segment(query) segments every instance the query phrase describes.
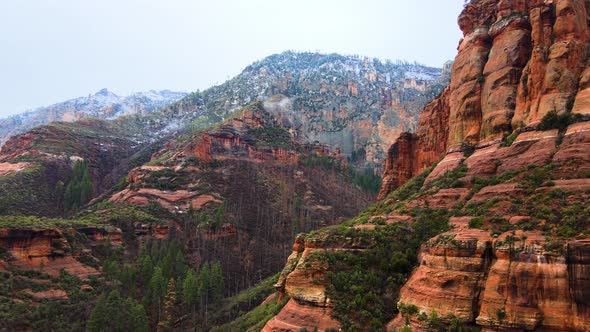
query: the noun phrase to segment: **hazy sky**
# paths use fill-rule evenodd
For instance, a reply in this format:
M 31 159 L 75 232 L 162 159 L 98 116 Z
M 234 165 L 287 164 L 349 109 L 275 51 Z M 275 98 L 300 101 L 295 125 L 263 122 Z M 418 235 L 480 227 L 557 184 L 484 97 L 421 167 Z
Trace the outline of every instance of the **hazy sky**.
M 237 74 L 247 65 L 266 56 L 287 50 L 332 52 L 363 55 L 385 59 L 416 61 L 433 66 L 440 66 L 447 60 L 454 58 L 460 34 L 456 21 L 464 0 L 252 0 L 13 0 L 0 2 L 0 117 L 95 92 L 105 86 L 120 95 L 151 89 L 168 89 L 188 92 L 218 84 Z

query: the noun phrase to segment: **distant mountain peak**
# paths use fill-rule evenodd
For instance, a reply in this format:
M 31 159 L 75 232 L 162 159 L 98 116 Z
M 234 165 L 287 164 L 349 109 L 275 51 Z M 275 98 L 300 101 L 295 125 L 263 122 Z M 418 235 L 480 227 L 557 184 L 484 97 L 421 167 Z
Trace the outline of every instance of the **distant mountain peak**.
M 118 97 L 116 94 L 106 88 L 103 88 L 94 94 L 94 96 L 116 97 Z
M 107 88 L 103 88 L 93 94 L 68 100 L 44 107 L 40 107 L 31 111 L 0 120 L 0 147 L 12 136 L 22 133 L 34 127 L 54 121 L 63 121 L 70 122 L 86 118 L 113 119 L 130 114 L 146 114 L 159 110 L 184 97 L 186 93 L 167 90 L 160 91 L 154 90 L 139 92 L 126 96 L 119 96 Z

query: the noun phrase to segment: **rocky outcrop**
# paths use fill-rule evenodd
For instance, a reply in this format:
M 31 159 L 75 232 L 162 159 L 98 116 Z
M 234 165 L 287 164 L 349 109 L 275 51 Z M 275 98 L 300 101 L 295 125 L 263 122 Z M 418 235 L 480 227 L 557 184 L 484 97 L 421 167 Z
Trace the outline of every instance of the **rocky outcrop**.
M 569 126 L 564 135 L 558 151 L 552 156 L 552 161 L 558 168 L 558 170 L 563 177 L 580 178 L 587 176 L 590 172 L 590 154 L 587 152 L 590 151 L 590 122 L 582 122 Z M 571 160 L 580 160 L 574 165 Z
M 109 201 L 117 203 L 124 202 L 139 206 L 147 206 L 149 202 L 156 202 L 171 212 L 185 212 L 191 207 L 195 209 L 200 209 L 209 203 L 219 204 L 224 202 L 212 195 L 201 195 L 197 192 L 192 192 L 184 190 L 171 191 L 165 191 L 154 189 L 143 188 L 141 189 L 126 189 L 112 196 Z
M 24 270 L 37 270 L 53 276 L 59 276 L 62 269 L 75 276 L 83 278 L 93 275 L 98 275 L 99 271 L 92 267 L 83 264 L 74 258 L 82 253 L 74 251 L 72 245 L 67 241 L 66 233 L 74 233 L 78 231 L 88 237 L 92 245 L 103 243 L 107 240 L 115 245 L 119 245 L 123 242 L 121 230 L 113 227 L 84 227 L 77 230 L 65 230 L 54 228 L 0 228 L 0 247 L 5 249 L 8 256 L 6 263 L 11 266 Z
M 519 88 L 515 115 L 512 121 L 514 125 L 528 125 L 538 123 L 544 115 L 551 111 L 555 110 L 561 113 L 571 111 L 577 93 L 580 80 L 580 75 L 585 68 L 587 57 L 588 29 L 587 9 L 588 3 L 581 0 L 562 0 L 541 3 L 532 1 L 527 5 L 532 29 L 531 38 L 533 49 L 532 55 L 525 68 Z
M 0 163 L 0 177 L 15 174 L 33 166 L 33 164 L 25 162 L 12 163 L 4 162 L 5 163 Z
M 384 165 L 383 182 L 378 199 L 383 199 L 392 191 L 403 184 L 411 178 L 418 175 L 433 164 L 439 160 L 446 151 L 446 144 L 448 137 L 449 111 L 449 97 L 450 89 L 446 88 L 441 95 L 428 104 L 426 106 L 420 116 L 418 129 L 415 134 L 409 133 L 403 133 L 389 149 Z
M 476 144 L 500 139 L 505 134 L 517 128 L 537 125 L 546 114 L 554 110 L 560 113 L 571 112 L 587 58 L 588 24 L 585 0 L 537 1 L 490 1 L 474 1 L 467 5 L 459 19 L 459 24 L 464 34 L 454 66 L 451 83 L 451 98 L 449 148 L 458 148 L 464 142 Z
M 414 176 L 414 162 L 416 159 L 415 154 L 417 149 L 416 146 L 418 139 L 416 135 L 411 133 L 403 133 L 389 149 L 384 167 L 385 171 L 383 175 L 383 183 L 379 194 L 378 199 L 384 199 L 388 194 L 406 182 Z
M 468 150 L 474 147 L 484 148 L 499 142 L 507 135 L 521 129 L 534 129 L 549 112 L 555 111 L 559 114 L 571 113 L 581 115 L 587 115 L 589 72 L 587 68 L 589 38 L 587 11 L 589 4 L 582 0 L 527 1 L 479 0 L 467 4 L 458 21 L 463 34 L 453 66 L 450 86 L 432 103 L 424 109 L 416 135 L 403 134 L 390 149 L 385 164 L 384 185 L 379 197 L 383 198 L 390 192 L 440 159 L 447 153 Z M 447 168 L 437 170 L 434 174 L 443 174 Z M 425 123 L 425 117 L 436 123 Z
M 68 295 L 64 290 L 58 289 L 50 289 L 43 291 L 35 292 L 29 289 L 22 290 L 22 292 L 36 300 L 57 301 L 64 301 L 69 299 Z
M 83 234 L 91 241 L 91 245 L 101 244 L 107 241 L 114 246 L 121 246 L 123 243 L 123 235 L 121 229 L 111 226 L 104 226 L 100 227 L 92 226 L 85 227 L 76 228 L 75 232 Z
M 293 251 L 287 260 L 287 264 L 283 270 L 275 287 L 280 294 L 290 296 L 291 299 L 278 315 L 269 321 L 262 331 L 298 331 L 302 329 L 312 330 L 316 328 L 323 330 L 329 328 L 338 329 L 340 325 L 337 321 L 330 317 L 332 309 L 326 294 L 326 264 L 313 258 L 314 253 L 320 253 L 326 250 L 330 250 L 330 245 L 326 245 L 321 241 L 311 241 L 302 236 L 298 236 L 293 245 Z
M 242 159 L 259 162 L 276 161 L 286 163 L 297 163 L 298 154 L 293 151 L 295 138 L 276 122 L 269 112 L 263 111 L 261 106 L 256 102 L 252 108 L 247 108 L 238 115 L 231 118 L 215 130 L 201 133 L 184 149 L 183 156 L 193 156 L 202 161 L 209 162 L 213 160 Z M 278 133 L 270 133 L 276 129 Z
M 548 240 L 538 232 L 527 232 L 505 233 L 494 239 L 485 231 L 460 229 L 442 234 L 424 244 L 420 254 L 420 266 L 401 290 L 399 302 L 406 305 L 413 304 L 426 313 L 436 312 L 442 317 L 452 315 L 466 322 L 474 322 L 485 329 L 520 330 L 583 331 L 590 325 L 589 304 L 587 300 L 580 297 L 585 295 L 589 280 L 585 273 L 589 267 L 586 253 L 590 248 L 590 242 L 586 240 L 579 241 L 573 240 L 561 247 L 548 249 Z M 399 316 L 387 328 L 397 328 L 406 324 Z M 416 327 L 421 326 L 417 320 L 413 322 Z
M 300 304 L 295 300 L 291 299 L 287 303 L 279 313 L 269 321 L 267 323 L 261 331 L 264 332 L 275 332 L 298 331 L 305 329 L 312 331 L 316 328 L 320 331 L 324 331 L 328 329 L 332 329 L 337 330 L 339 327 L 339 323 L 330 317 L 331 313 L 331 309 L 328 307 L 313 307 Z

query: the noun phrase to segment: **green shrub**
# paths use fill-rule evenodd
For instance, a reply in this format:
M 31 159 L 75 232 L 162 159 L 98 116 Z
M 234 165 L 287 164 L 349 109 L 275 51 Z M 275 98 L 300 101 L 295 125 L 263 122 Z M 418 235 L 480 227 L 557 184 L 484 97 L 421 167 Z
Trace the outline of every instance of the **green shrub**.
M 429 189 L 436 188 L 440 189 L 447 188 L 454 188 L 459 187 L 464 185 L 459 179 L 465 176 L 467 172 L 468 168 L 462 161 L 456 168 L 447 172 L 442 176 L 438 178 L 427 184 L 425 189 Z
M 546 130 L 557 129 L 561 132 L 564 132 L 567 128 L 573 121 L 573 117 L 572 117 L 571 113 L 566 112 L 559 115 L 556 110 L 552 110 L 543 117 L 540 124 L 537 127 L 538 130 Z
M 484 221 L 482 217 L 474 217 L 469 221 L 468 226 L 470 228 L 475 228 L 480 229 L 483 227 Z
M 504 136 L 500 145 L 500 147 L 508 147 L 512 145 L 516 139 L 518 137 L 519 133 L 518 131 L 514 131 L 508 135 Z
M 468 142 L 463 142 L 461 145 L 461 150 L 463 151 L 464 155 L 466 158 L 470 156 L 475 152 L 476 148 L 476 146 Z

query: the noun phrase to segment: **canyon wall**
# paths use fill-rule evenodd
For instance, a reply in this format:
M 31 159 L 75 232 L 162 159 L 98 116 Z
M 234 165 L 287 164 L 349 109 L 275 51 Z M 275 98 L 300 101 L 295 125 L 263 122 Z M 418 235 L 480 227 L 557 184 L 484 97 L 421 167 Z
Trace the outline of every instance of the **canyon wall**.
M 578 119 L 584 119 L 590 112 L 587 106 L 590 92 L 589 86 L 588 53 L 589 37 L 587 12 L 590 8 L 589 2 L 581 0 L 524 1 L 479 0 L 468 3 L 457 21 L 465 37 L 459 42 L 458 53 L 453 64 L 450 86 L 437 98 L 426 107 L 420 118 L 416 135 L 402 134 L 389 151 L 385 164 L 384 185 L 379 197 L 383 198 L 394 189 L 444 157 L 446 153 L 497 144 L 505 137 L 516 131 L 534 130 L 549 113 L 554 111 L 558 114 L 569 114 Z
M 416 305 L 419 311 L 428 314 L 435 312 L 442 317 L 452 315 L 466 322 L 474 322 L 485 330 L 503 330 L 586 331 L 590 323 L 589 306 L 587 290 L 590 285 L 588 279 L 590 240 L 574 240 L 552 249 L 548 248 L 549 241 L 538 232 L 519 231 L 494 238 L 485 230 L 456 228 L 425 243 L 420 254 L 420 266 L 401 290 L 399 304 Z M 406 324 L 400 315 L 387 326 L 391 328 L 399 328 Z M 418 330 L 423 324 L 413 317 L 411 324 Z
M 419 252 L 418 264 L 400 290 L 398 307 L 416 305 L 417 314 L 398 314 L 384 326 L 387 330 L 398 329 L 408 324 L 416 331 L 428 330 L 435 322 L 448 325 L 458 321 L 485 331 L 588 331 L 590 320 L 588 296 L 588 261 L 590 218 L 590 127 L 588 102 L 590 91 L 588 61 L 590 0 L 474 0 L 466 5 L 458 21 L 463 34 L 453 66 L 450 85 L 423 110 L 416 133 L 403 133 L 389 149 L 385 164 L 384 181 L 377 204 L 354 221 L 357 228 L 377 229 L 385 224 L 398 223 L 412 225 L 420 221 L 421 214 L 432 210 L 443 211 L 450 219 L 450 230 L 424 243 Z M 267 324 L 266 331 L 291 331 L 322 326 L 334 305 L 329 297 L 329 281 L 322 277 L 327 260 L 305 265 L 306 253 L 314 250 L 354 252 L 354 247 L 327 248 L 306 242 L 305 249 L 295 250 L 287 264 L 277 288 L 307 310 L 314 310 L 316 317 L 305 322 L 287 319 L 296 316 L 291 305 Z
M 0 228 L 0 248 L 6 250 L 4 257 L 0 258 L 0 271 L 5 267 L 11 267 L 23 270 L 36 270 L 57 278 L 60 274 L 62 269 L 75 276 L 85 279 L 91 276 L 97 276 L 100 272 L 96 268 L 82 263 L 77 258 L 87 256 L 92 259 L 90 247 L 104 244 L 107 240 L 115 246 L 120 246 L 122 242 L 122 233 L 120 229 L 109 226 L 98 227 L 90 226 L 76 229 L 43 228 L 39 227 L 35 228 L 26 227 L 18 228 Z M 76 233 L 85 235 L 87 243 L 72 243 L 68 241 L 68 236 L 71 240 L 76 237 Z

